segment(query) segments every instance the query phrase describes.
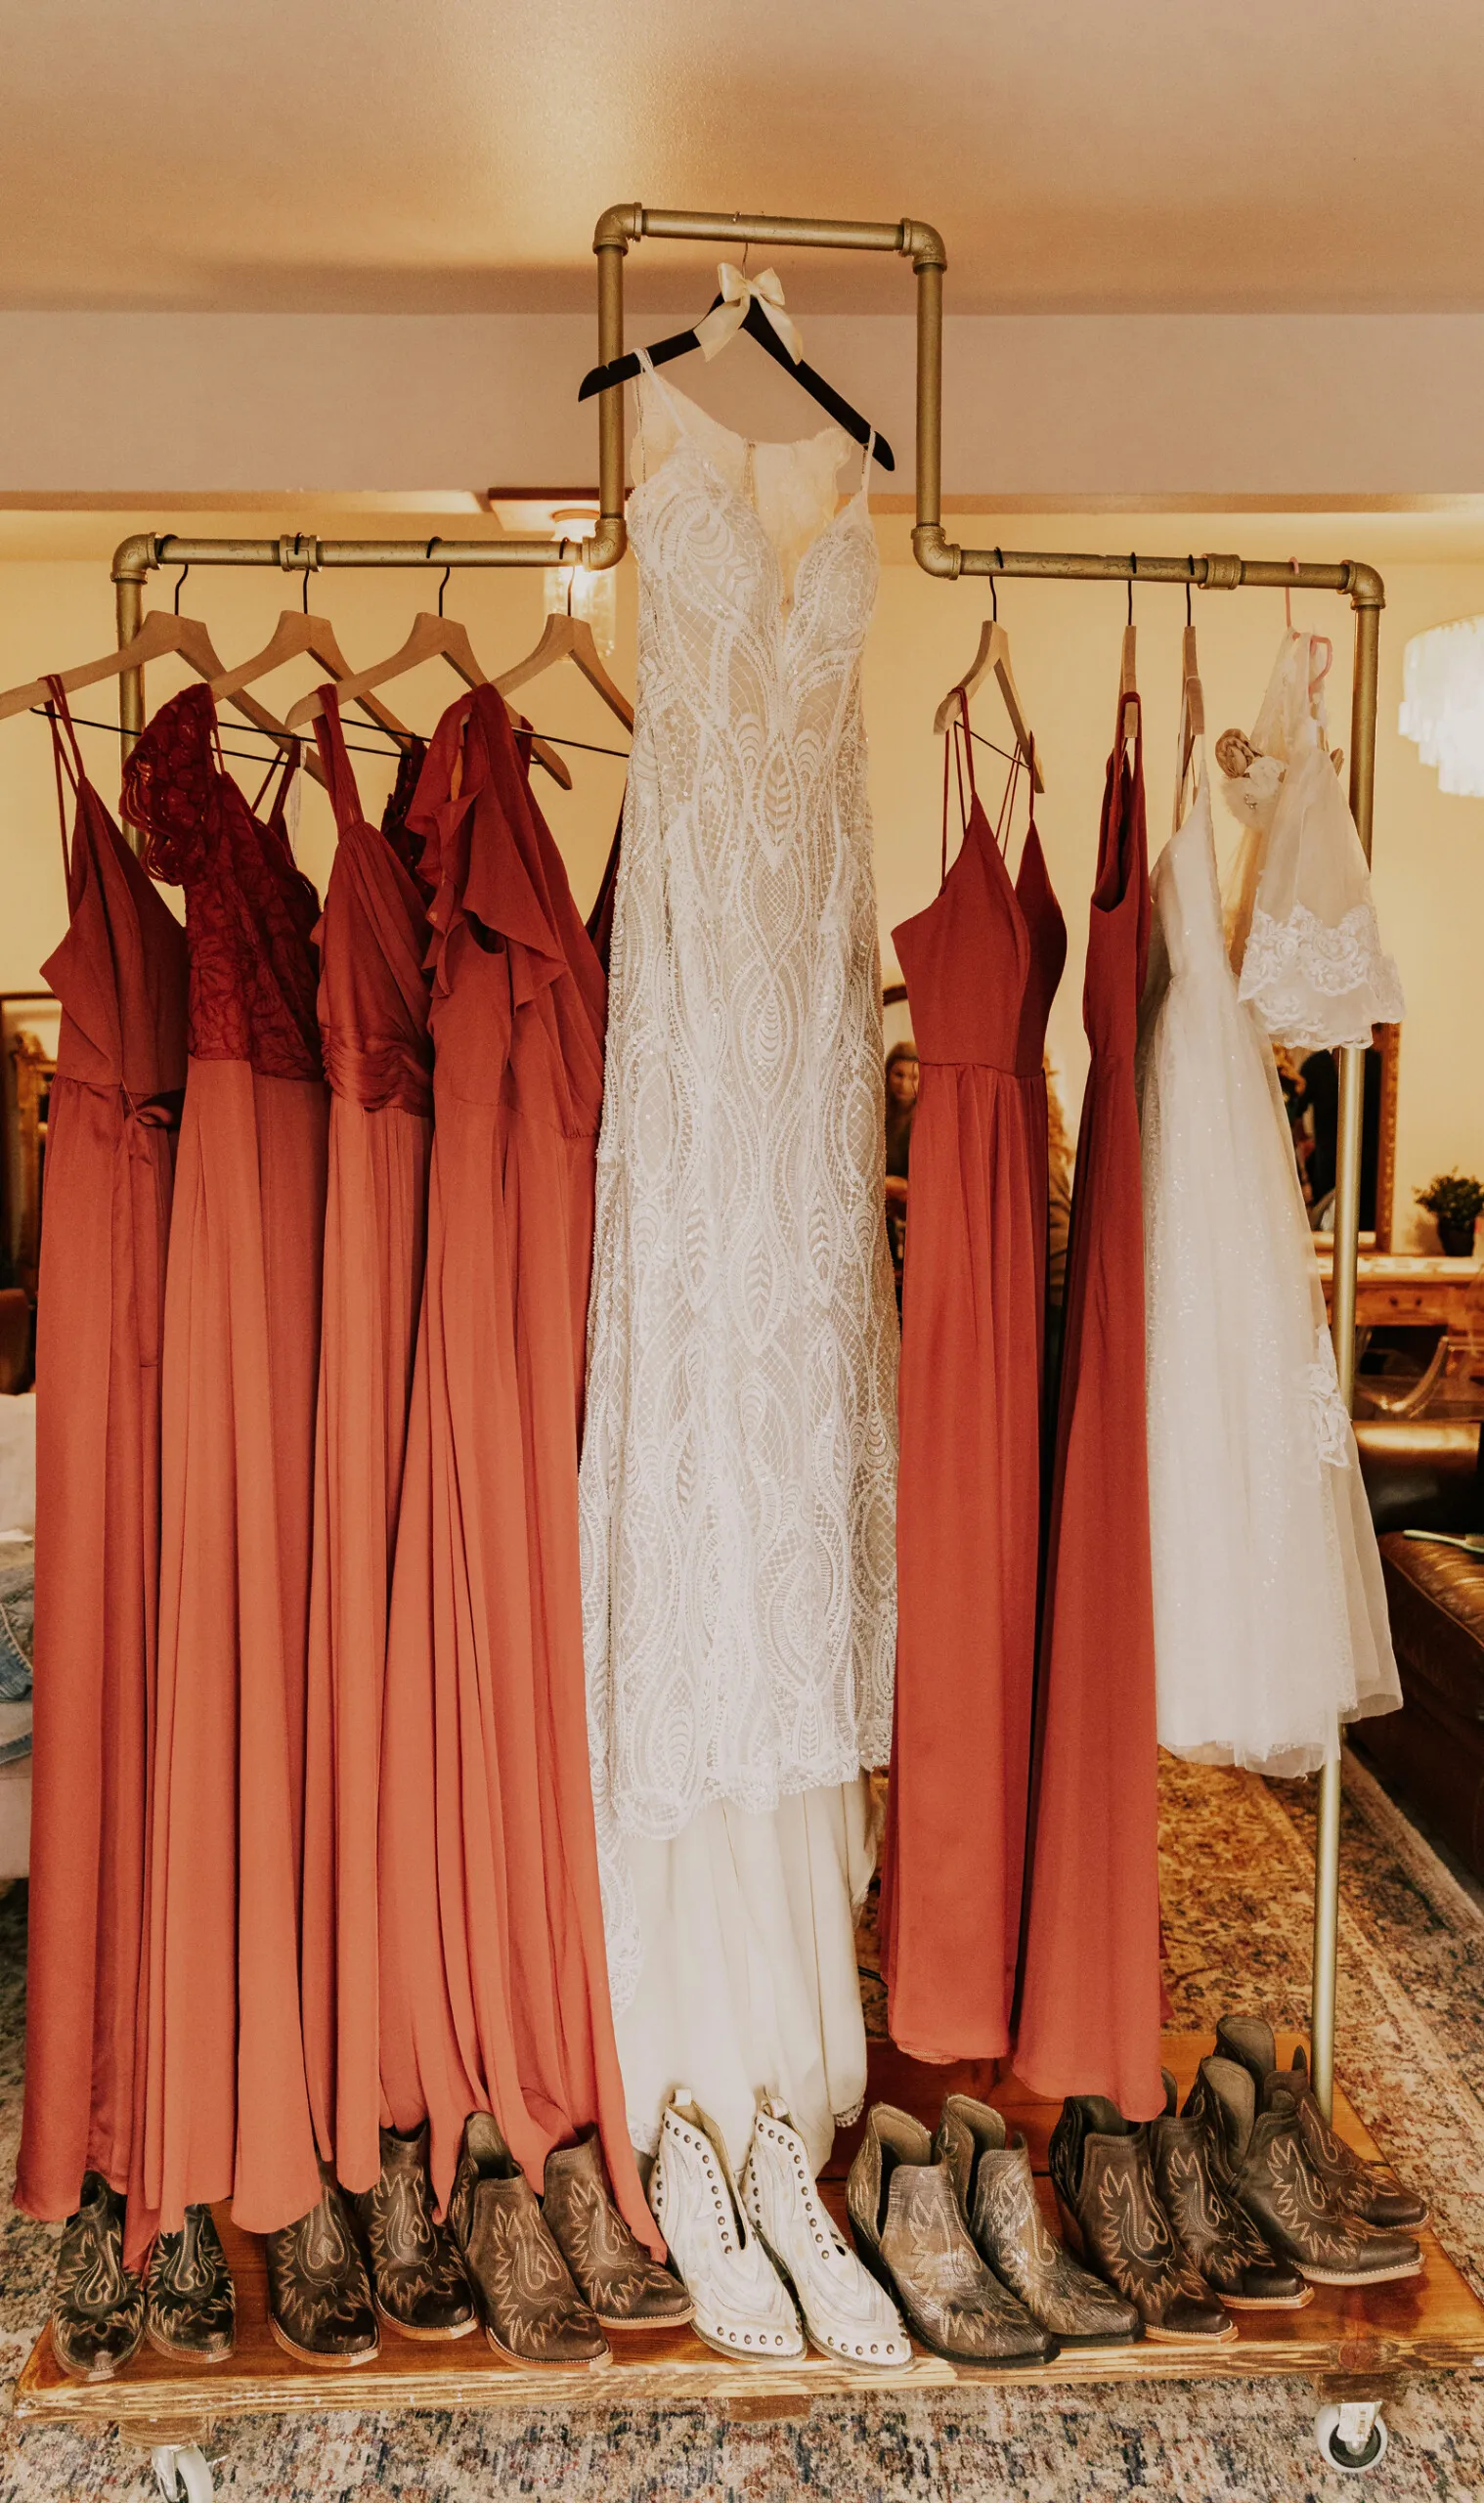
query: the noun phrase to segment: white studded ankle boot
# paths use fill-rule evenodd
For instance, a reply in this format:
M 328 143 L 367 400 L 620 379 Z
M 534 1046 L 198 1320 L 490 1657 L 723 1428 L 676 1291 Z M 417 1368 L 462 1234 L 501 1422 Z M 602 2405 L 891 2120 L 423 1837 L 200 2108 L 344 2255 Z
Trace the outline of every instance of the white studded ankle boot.
M 674 2262 L 694 2304 L 693 2329 L 714 2349 L 728 2356 L 774 2362 L 802 2357 L 806 2347 L 793 2303 L 761 2242 L 748 2229 L 738 2208 L 719 2133 L 685 2089 L 679 2088 L 665 2111 L 650 2188 L 651 2204 Z
M 853 2256 L 819 2197 L 803 2141 L 780 2102 L 768 2101 L 760 2110 L 742 2178 L 742 2204 L 759 2238 L 791 2285 L 801 2307 L 809 2341 L 827 2357 L 862 2371 L 905 2368 L 912 2362 L 912 2349 L 891 2298 Z

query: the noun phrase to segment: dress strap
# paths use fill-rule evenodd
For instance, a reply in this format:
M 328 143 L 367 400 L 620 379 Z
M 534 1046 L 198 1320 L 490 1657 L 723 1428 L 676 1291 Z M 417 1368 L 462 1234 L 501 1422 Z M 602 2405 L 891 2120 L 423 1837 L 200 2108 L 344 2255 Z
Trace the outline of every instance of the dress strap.
M 862 501 L 869 505 L 869 487 L 871 466 L 873 461 L 876 433 L 874 428 L 870 428 L 864 451 L 860 481 L 857 493 Z
M 65 870 L 69 869 L 67 812 L 64 778 L 65 772 L 75 800 L 86 777 L 79 745 L 60 675 L 45 680 L 49 694 L 48 719 L 51 731 L 60 825 Z
M 363 819 L 358 790 L 345 742 L 337 690 L 333 683 L 327 683 L 319 690 L 321 709 L 314 719 L 315 736 L 339 834 Z
M 942 808 L 940 883 L 946 879 L 947 857 L 949 787 L 949 754 L 951 750 L 957 777 L 961 834 L 967 833 L 972 806 L 978 797 L 966 694 L 960 689 L 959 699 L 960 719 L 950 722 L 945 743 Z M 965 791 L 965 765 L 967 761 L 968 798 Z

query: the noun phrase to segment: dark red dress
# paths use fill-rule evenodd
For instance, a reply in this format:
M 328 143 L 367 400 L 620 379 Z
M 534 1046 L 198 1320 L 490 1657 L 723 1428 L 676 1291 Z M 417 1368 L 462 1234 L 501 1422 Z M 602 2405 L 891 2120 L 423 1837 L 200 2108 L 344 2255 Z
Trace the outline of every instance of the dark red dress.
M 656 2246 L 628 2133 L 609 2000 L 588 1750 L 576 1499 L 607 986 L 572 900 L 560 856 L 535 806 L 502 697 L 483 686 L 446 713 L 433 739 L 410 824 L 425 835 L 434 941 L 435 1112 L 426 1263 L 388 1636 L 381 1802 L 381 2010 L 383 2085 L 393 2125 L 405 2130 L 430 2118 L 432 2179 L 446 2202 L 468 2112 L 490 2109 L 536 2190 L 551 2147 L 595 2124 L 620 2206 L 634 2230 Z
M 186 937 L 88 782 L 60 687 L 54 694 L 67 745 L 54 723 L 60 800 L 65 768 L 76 792 L 71 846 L 63 831 L 69 929 L 42 971 L 63 1006 L 57 1068 L 50 1098 L 37 1325 L 37 1467 L 34 1698 L 25 2106 L 15 2198 L 30 2215 L 57 2220 L 77 2208 L 85 2169 L 126 2190 L 135 2140 L 135 2046 L 144 1889 L 148 1732 L 154 1712 L 159 1522 L 159 1354 L 176 1130 L 186 1074 Z
M 1032 819 L 1015 883 L 975 792 L 959 852 L 933 904 L 893 933 L 910 1002 L 922 1079 L 913 1126 L 899 1384 L 898 1632 L 895 1726 L 880 1909 L 891 2034 L 904 2049 L 927 2060 L 1001 2056 L 1007 2051 L 1019 1939 L 1035 1658 L 1047 1209 L 1047 1110 L 1043 1061 L 1047 1017 L 1066 958 L 1066 933 Z
M 1050 2098 L 1092 2092 L 1112 2098 L 1129 2119 L 1146 2120 L 1161 2110 L 1156 1695 L 1146 1444 L 1143 1216 L 1134 1056 L 1150 922 L 1141 730 L 1130 746 L 1120 734 L 1109 764 L 1085 973 L 1084 1019 L 1092 1058 L 1079 1129 L 1068 1262 L 1063 1359 L 1040 1657 L 1026 1930 L 1014 2063 L 1024 2083 Z
M 190 960 L 190 1057 L 169 1252 L 163 1351 L 160 1639 L 148 1911 L 147 2072 L 143 2174 L 129 2213 L 132 2249 L 157 2220 L 178 2228 L 186 2205 L 231 2197 L 239 2224 L 267 2232 L 305 2215 L 321 2194 L 300 2031 L 298 1932 L 303 1822 L 306 1654 L 327 1111 L 316 1016 L 318 898 L 293 863 L 281 814 L 286 772 L 270 819 L 260 822 L 221 761 L 210 691 L 195 685 L 162 707 L 126 767 L 124 812 L 147 831 L 149 868 L 185 891 Z
M 331 686 L 314 725 L 338 833 L 320 929 L 319 1024 L 331 1098 L 314 1504 L 314 1544 L 310 1616 L 301 1974 L 305 2062 L 319 2147 L 347 2189 L 369 2190 L 380 2176 L 377 1857 L 383 1675 L 391 1564 L 400 1501 L 415 1331 L 422 1285 L 432 1105 L 432 1048 L 428 1033 L 427 922 L 422 894 L 398 852 L 408 841 L 391 807 L 392 837 L 363 816 Z

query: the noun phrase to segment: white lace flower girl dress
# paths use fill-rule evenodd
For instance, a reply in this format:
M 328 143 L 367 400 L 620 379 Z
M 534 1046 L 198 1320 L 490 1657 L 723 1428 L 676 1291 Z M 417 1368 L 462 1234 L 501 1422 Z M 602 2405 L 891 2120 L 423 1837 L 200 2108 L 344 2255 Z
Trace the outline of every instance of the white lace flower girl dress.
M 1320 1280 L 1270 1043 L 1253 1008 L 1242 1001 L 1225 949 L 1209 794 L 1203 765 L 1196 801 L 1152 872 L 1154 919 L 1138 1058 L 1145 1215 L 1148 1436 L 1159 1743 L 1183 1757 L 1284 1775 L 1308 1773 L 1336 1753 L 1340 1723 L 1400 1704 L 1382 1580 L 1349 1418 L 1339 1395 Z
M 1227 781 L 1224 794 L 1248 832 L 1235 874 L 1235 931 L 1240 958 L 1239 997 L 1252 1005 L 1272 1037 L 1299 1050 L 1370 1045 L 1375 1023 L 1400 1021 L 1405 1008 L 1397 967 L 1381 944 L 1365 854 L 1327 744 L 1324 682 L 1329 664 L 1329 637 L 1286 631 L 1250 743 L 1256 753 L 1246 774 Z

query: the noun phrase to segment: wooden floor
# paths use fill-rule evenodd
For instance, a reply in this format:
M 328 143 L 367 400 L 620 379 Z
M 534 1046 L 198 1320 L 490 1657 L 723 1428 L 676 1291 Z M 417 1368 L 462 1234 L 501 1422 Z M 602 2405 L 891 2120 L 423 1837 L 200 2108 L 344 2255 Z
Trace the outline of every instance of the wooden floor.
M 1385 2396 L 1411 2369 L 1484 2371 L 1484 2310 L 1430 2233 L 1423 2232 L 1425 2270 L 1417 2278 L 1369 2290 L 1317 2290 L 1312 2305 L 1300 2312 L 1241 2313 L 1237 2343 L 1215 2350 L 1141 2343 L 1125 2350 L 1067 2350 L 1052 2364 L 1013 2371 L 952 2366 L 919 2349 L 907 2372 L 857 2375 L 813 2353 L 788 2366 L 734 2362 L 716 2354 L 688 2330 L 656 2335 L 613 2335 L 613 2365 L 582 2373 L 514 2367 L 495 2355 L 479 2333 L 443 2346 L 408 2342 L 385 2330 L 378 2358 L 356 2369 L 315 2370 L 280 2349 L 268 2324 L 262 2246 L 237 2230 L 223 2210 L 217 2217 L 238 2291 L 238 2352 L 219 2366 L 183 2366 L 145 2348 L 126 2371 L 111 2382 L 80 2385 L 59 2371 L 45 2332 L 21 2375 L 15 2402 L 18 2419 L 116 2424 L 140 2440 L 190 2442 L 209 2424 L 246 2413 L 355 2409 L 648 2405 L 710 2400 L 742 2417 L 803 2413 L 814 2397 L 868 2388 L 947 2389 L 973 2381 L 1055 2384 L 1299 2374 L 1316 2378 L 1331 2394 Z M 1049 2216 L 1055 2208 L 1043 2172 L 1056 2107 L 1036 2100 L 1011 2075 L 996 2083 L 984 2063 L 934 2069 L 912 2061 L 884 2042 L 871 2042 L 871 2099 L 898 2103 L 933 2126 L 947 2090 L 986 2093 L 1026 2135 Z M 823 2185 L 831 2208 L 844 2218 L 844 2174 L 860 2130 L 841 2131 Z M 1171 2035 L 1163 2054 L 1184 2094 L 1208 2041 Z M 1360 2122 L 1336 2093 L 1335 2126 L 1362 2152 L 1375 2152 Z

